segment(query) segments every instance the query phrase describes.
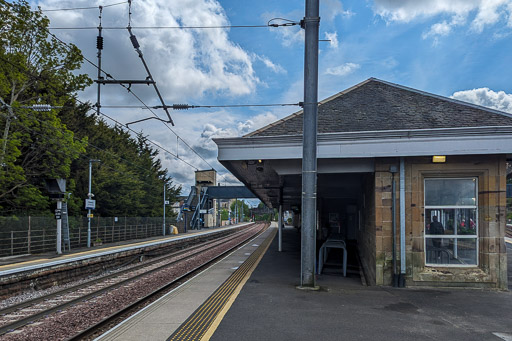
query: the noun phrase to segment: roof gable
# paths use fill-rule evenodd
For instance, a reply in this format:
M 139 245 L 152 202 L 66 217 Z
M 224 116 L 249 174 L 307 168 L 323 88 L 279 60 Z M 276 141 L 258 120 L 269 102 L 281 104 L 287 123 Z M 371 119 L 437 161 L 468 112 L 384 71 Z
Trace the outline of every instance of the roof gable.
M 319 103 L 318 114 L 318 133 L 356 132 L 365 131 L 453 128 L 492 126 L 512 126 L 512 115 L 499 111 L 398 85 L 373 78 L 371 78 Z M 303 112 L 300 111 L 253 132 L 243 137 L 297 135 L 302 135 Z

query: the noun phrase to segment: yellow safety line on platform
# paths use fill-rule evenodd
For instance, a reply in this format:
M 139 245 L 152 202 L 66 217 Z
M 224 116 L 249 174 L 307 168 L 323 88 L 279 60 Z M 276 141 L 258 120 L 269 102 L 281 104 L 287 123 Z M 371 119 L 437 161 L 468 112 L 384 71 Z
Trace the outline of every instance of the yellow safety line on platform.
M 229 310 L 244 286 L 263 257 L 270 246 L 271 242 L 275 236 L 278 230 L 274 230 L 269 241 L 259 256 L 254 265 L 247 273 L 235 290 L 219 313 L 215 319 L 210 325 L 202 336 L 200 340 L 203 341 L 207 341 L 211 338 L 218 327 L 220 323 Z
M 208 340 L 211 336 L 230 307 L 265 253 L 278 230 L 273 230 L 257 250 L 254 251 L 251 256 L 204 302 L 167 340 L 196 340 L 201 339 Z
M 8 267 L 14 267 L 19 265 L 33 263 L 42 261 L 46 261 L 51 260 L 46 258 L 44 259 L 39 259 L 33 260 L 17 263 L 8 264 L 0 266 L 0 269 Z
M 39 262 L 44 263 L 47 261 L 56 261 L 64 259 L 72 258 L 94 253 L 101 252 L 135 246 L 146 244 L 158 241 L 159 242 L 170 240 L 183 236 L 183 235 L 177 235 L 171 236 L 161 239 L 150 241 L 146 241 L 128 244 L 114 246 L 84 251 L 77 253 L 68 254 L 59 256 L 52 258 L 39 259 L 22 262 L 9 264 L 4 265 L 0 266 L 0 271 L 4 268 L 15 268 L 32 263 L 36 263 Z M 201 233 L 200 231 L 186 234 L 186 236 L 193 236 Z

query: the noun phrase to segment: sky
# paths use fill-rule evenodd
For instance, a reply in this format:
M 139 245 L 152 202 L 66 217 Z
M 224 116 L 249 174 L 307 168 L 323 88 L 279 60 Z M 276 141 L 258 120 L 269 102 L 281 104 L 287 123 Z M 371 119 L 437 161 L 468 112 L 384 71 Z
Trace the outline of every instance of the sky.
M 512 112 L 512 69 L 510 65 L 512 46 L 512 0 L 342 0 L 320 0 L 320 39 L 319 54 L 319 99 L 323 99 L 372 77 L 440 95 Z M 130 21 L 146 61 L 166 104 L 183 103 L 194 105 L 293 104 L 303 100 L 304 35 L 299 26 L 272 28 L 145 29 L 136 27 L 187 26 L 264 25 L 273 18 L 283 18 L 297 23 L 304 17 L 305 1 L 175 0 L 132 0 Z M 212 138 L 241 136 L 299 110 L 292 106 L 201 109 L 170 111 L 176 126 L 169 128 L 154 119 L 129 126 L 170 152 L 161 152 L 160 157 L 176 185 L 181 183 L 185 195 L 194 181 L 194 171 L 214 168 L 219 172 L 218 181 L 224 184 L 233 184 L 236 179 L 216 160 L 217 148 Z M 128 26 L 128 3 L 121 0 L 82 1 L 43 0 L 30 2 L 44 10 L 84 7 L 104 6 L 102 17 L 104 42 L 102 69 L 118 79 L 146 79 L 146 71 L 131 44 L 127 29 L 113 30 L 107 28 Z M 97 29 L 72 30 L 68 28 L 98 27 L 99 9 L 62 11 L 44 11 L 51 21 L 52 32 L 64 41 L 77 45 L 88 59 L 97 64 L 96 40 Z M 102 85 L 102 105 L 140 105 L 136 98 L 118 85 Z M 105 108 L 101 111 L 121 122 L 126 123 L 152 116 L 146 108 Z M 132 85 L 132 91 L 147 104 L 151 106 L 160 104 L 153 88 L 145 85 Z M 97 89 L 95 84 L 78 95 L 81 99 L 95 104 Z M 85 62 L 80 71 L 95 79 L 98 69 Z M 163 110 L 155 110 L 156 114 L 165 119 Z

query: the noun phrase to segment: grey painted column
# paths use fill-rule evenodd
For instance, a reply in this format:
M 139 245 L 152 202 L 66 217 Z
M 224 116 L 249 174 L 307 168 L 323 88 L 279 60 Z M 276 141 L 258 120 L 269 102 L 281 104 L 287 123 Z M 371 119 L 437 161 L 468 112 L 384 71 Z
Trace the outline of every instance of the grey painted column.
M 282 205 L 279 205 L 279 209 L 278 224 L 278 251 L 281 252 L 282 252 L 282 226 L 283 222 L 282 209 Z
M 401 157 L 400 160 L 400 269 L 399 286 L 404 288 L 405 284 L 406 266 L 405 241 L 405 230 L 406 228 L 405 209 L 405 162 L 404 157 Z
M 320 18 L 319 17 L 319 0 L 306 0 L 306 8 L 303 28 L 305 29 L 305 48 L 303 126 L 303 146 L 302 169 L 302 206 L 301 210 L 302 218 L 301 261 L 301 288 L 315 288 L 316 232 L 317 168 L 317 116 L 318 108 L 317 104 L 318 88 L 318 43 Z

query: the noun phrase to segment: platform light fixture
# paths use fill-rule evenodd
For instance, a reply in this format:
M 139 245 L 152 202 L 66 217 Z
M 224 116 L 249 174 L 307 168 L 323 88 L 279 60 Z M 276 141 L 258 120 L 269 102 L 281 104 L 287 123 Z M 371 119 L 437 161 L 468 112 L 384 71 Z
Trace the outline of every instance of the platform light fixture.
M 432 162 L 435 163 L 445 163 L 446 161 L 446 156 L 444 155 L 434 155 L 432 158 Z

